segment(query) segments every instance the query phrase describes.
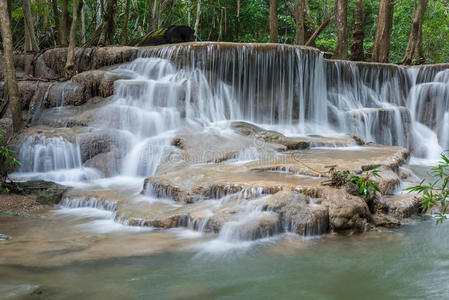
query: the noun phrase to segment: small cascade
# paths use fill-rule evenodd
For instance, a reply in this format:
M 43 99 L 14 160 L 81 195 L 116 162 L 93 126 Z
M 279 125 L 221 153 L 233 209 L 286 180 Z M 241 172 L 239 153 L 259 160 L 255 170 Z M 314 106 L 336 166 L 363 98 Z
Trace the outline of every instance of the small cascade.
M 20 171 L 25 172 L 46 172 L 63 169 L 81 168 L 81 154 L 78 146 L 71 143 L 62 137 L 52 137 L 48 138 L 44 136 L 36 137 L 31 136 L 23 144 L 19 153 L 19 159 L 23 162 Z
M 95 169 L 86 168 L 82 166 L 80 149 L 79 145 L 72 143 L 61 137 L 30 136 L 25 141 L 20 148 L 18 157 L 22 164 L 17 175 L 18 177 L 35 178 L 59 182 L 70 182 L 89 181 L 99 177 L 99 173 Z
M 60 206 L 67 208 L 94 208 L 108 211 L 115 212 L 117 207 L 117 203 L 115 202 L 110 201 L 106 200 L 101 200 L 97 198 L 93 197 L 89 198 L 80 197 L 72 198 L 66 197 L 61 201 Z
M 428 82 L 418 83 L 411 88 L 409 96 L 407 100 L 408 105 L 412 118 L 415 122 L 413 133 L 413 137 L 415 142 L 412 148 L 418 156 L 427 158 L 438 159 L 442 150 L 449 148 L 448 138 L 449 116 L 449 70 L 445 70 L 437 72 L 432 82 Z

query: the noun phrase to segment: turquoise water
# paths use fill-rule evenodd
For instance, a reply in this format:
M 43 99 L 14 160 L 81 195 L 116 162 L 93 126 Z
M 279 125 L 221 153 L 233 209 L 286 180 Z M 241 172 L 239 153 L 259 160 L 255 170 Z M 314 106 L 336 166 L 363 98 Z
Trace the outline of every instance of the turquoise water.
M 449 222 L 436 226 L 432 220 L 406 225 L 395 231 L 370 233 L 346 237 L 331 235 L 320 238 L 305 240 L 295 236 L 286 236 L 235 250 L 214 253 L 201 251 L 210 242 L 202 241 L 181 251 L 169 251 L 143 257 L 74 262 L 64 266 L 46 267 L 9 266 L 6 262 L 0 266 L 0 291 L 6 299 L 27 299 L 449 299 Z M 33 296 L 23 296 L 37 288 Z

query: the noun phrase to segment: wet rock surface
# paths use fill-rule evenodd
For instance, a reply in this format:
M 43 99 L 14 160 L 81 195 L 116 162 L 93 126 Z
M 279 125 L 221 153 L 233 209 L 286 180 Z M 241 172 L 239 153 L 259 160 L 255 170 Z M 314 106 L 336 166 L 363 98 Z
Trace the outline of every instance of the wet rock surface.
M 33 181 L 19 182 L 7 184 L 7 187 L 14 193 L 24 195 L 35 195 L 37 203 L 44 205 L 52 205 L 57 204 L 61 201 L 64 194 L 69 188 L 65 186 L 52 182 L 45 181 L 41 180 L 31 180 Z
M 24 108 L 38 108 L 30 119 L 31 126 L 15 139 L 16 149 L 23 150 L 29 160 L 20 171 L 40 173 L 53 172 L 67 181 L 88 186 L 67 192 L 64 187 L 48 186 L 49 195 L 44 194 L 43 183 L 35 182 L 40 203 L 56 203 L 63 197 L 63 205 L 73 208 L 87 206 L 113 211 L 116 222 L 129 225 L 162 228 L 185 227 L 203 232 L 215 233 L 239 240 L 258 239 L 286 232 L 294 232 L 300 235 L 318 235 L 330 232 L 364 232 L 375 226 L 394 227 L 419 212 L 419 202 L 411 195 L 397 194 L 401 182 L 407 175 L 399 169 L 407 162 L 410 152 L 403 147 L 378 145 L 371 142 L 408 145 L 409 140 L 398 142 L 403 136 L 409 136 L 412 116 L 403 99 L 391 99 L 394 107 L 371 96 L 352 105 L 352 94 L 342 100 L 335 89 L 329 92 L 328 99 L 320 81 L 326 79 L 317 66 L 322 66 L 318 51 L 303 48 L 304 54 L 299 61 L 296 47 L 286 46 L 278 53 L 274 45 L 250 45 L 241 52 L 255 61 L 247 65 L 251 70 L 270 54 L 278 58 L 280 53 L 289 57 L 289 62 L 310 62 L 312 76 L 317 76 L 303 91 L 287 92 L 282 83 L 301 88 L 295 77 L 288 75 L 284 81 L 263 86 L 263 82 L 271 82 L 273 74 L 284 74 L 286 60 L 272 68 L 269 74 L 227 73 L 208 61 L 207 66 L 189 65 L 189 61 L 220 49 L 231 55 L 241 51 L 238 44 L 191 44 L 181 46 L 141 49 L 128 47 L 76 48 L 76 75 L 69 81 L 60 82 L 67 50 L 63 48 L 49 49 L 35 58 L 34 69 L 27 69 L 25 61 L 22 67 L 28 73 L 47 78 L 49 82 L 21 81 L 20 88 Z M 330 177 L 330 170 L 345 171 L 362 176 L 380 164 L 380 178 L 375 179 L 380 191 L 366 199 L 346 187 L 338 188 L 322 185 Z M 370 68 L 377 69 L 386 79 L 394 79 L 393 72 L 401 72 L 398 67 L 362 64 L 359 71 L 363 73 Z M 329 82 L 329 90 L 352 84 L 351 72 L 345 69 L 344 82 Z M 138 187 L 120 190 L 129 176 L 140 183 Z M 371 77 L 363 79 L 366 86 L 359 96 L 366 96 L 366 89 L 376 89 Z M 240 82 L 253 80 L 257 83 L 247 89 L 236 84 L 235 77 Z M 113 185 L 101 186 L 113 176 L 121 176 Z M 229 55 L 230 64 L 243 63 L 236 57 Z M 329 62 L 329 77 L 336 70 L 333 62 Z M 130 64 L 122 64 L 134 59 L 139 52 L 143 57 Z M 192 73 L 184 66 L 199 67 Z M 87 175 L 87 169 L 95 171 L 95 176 Z M 249 120 L 259 124 L 228 120 Z M 182 56 L 193 49 L 192 56 Z

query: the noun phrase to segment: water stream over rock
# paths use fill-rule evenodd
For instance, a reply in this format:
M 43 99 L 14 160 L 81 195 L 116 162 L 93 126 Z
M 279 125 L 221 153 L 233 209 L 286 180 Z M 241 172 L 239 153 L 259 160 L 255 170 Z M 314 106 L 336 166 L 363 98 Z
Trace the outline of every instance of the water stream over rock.
M 411 217 L 417 210 L 417 200 L 396 193 L 401 180 L 407 180 L 399 167 L 408 161 L 409 149 L 413 158 L 436 160 L 442 150 L 449 148 L 449 71 L 439 66 L 407 68 L 390 65 L 325 60 L 316 49 L 282 45 L 207 43 L 190 44 L 139 49 L 138 58 L 104 73 L 79 73 L 74 81 L 82 95 L 91 95 L 90 101 L 64 101 L 67 92 L 62 92 L 61 101 L 54 102 L 57 107 L 43 110 L 18 142 L 19 158 L 24 164 L 14 176 L 19 179 L 39 178 L 75 186 L 62 203 L 66 207 L 84 206 L 112 210 L 116 221 L 129 225 L 169 228 L 182 226 L 202 232 L 218 232 L 218 240 L 237 243 L 292 232 L 302 235 L 319 235 L 332 230 L 368 230 L 372 223 L 371 214 L 391 214 L 399 219 Z M 381 199 L 374 212 L 361 198 L 321 184 L 330 167 L 361 173 L 378 164 L 382 164 Z M 85 86 L 84 78 L 101 76 L 99 87 Z M 109 98 L 107 91 L 113 84 L 114 92 Z M 364 144 L 362 139 L 376 144 Z

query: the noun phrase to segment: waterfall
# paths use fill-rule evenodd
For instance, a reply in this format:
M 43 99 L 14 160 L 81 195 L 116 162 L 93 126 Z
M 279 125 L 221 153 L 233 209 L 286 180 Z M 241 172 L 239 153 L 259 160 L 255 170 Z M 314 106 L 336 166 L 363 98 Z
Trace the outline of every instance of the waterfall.
M 23 163 L 15 177 L 37 178 L 75 185 L 81 183 L 106 189 L 120 188 L 131 181 L 140 187 L 144 178 L 159 175 L 165 171 L 166 163 L 171 171 L 179 166 L 189 168 L 191 162 L 180 158 L 184 148 L 175 142 L 186 132 L 193 136 L 191 143 L 198 143 L 205 151 L 191 155 L 205 156 L 210 143 L 214 152 L 221 148 L 219 144 L 230 130 L 231 121 L 247 121 L 289 136 L 315 136 L 334 137 L 349 134 L 357 134 L 367 141 L 387 145 L 397 145 L 409 148 L 415 157 L 437 159 L 442 151 L 449 148 L 449 70 L 443 66 L 405 67 L 386 64 L 362 63 L 328 60 L 316 49 L 286 45 L 214 43 L 194 43 L 141 49 L 139 57 L 133 61 L 115 68 L 113 72 L 124 73 L 128 79 L 114 81 L 114 96 L 98 103 L 89 103 L 79 110 L 81 128 L 54 128 L 35 131 L 20 146 L 18 158 Z M 242 196 L 244 201 L 232 204 L 239 209 L 223 220 L 218 239 L 226 244 L 267 237 L 282 232 L 296 232 L 293 227 L 301 225 L 305 235 L 321 234 L 329 228 L 328 216 L 324 214 L 306 224 L 292 224 L 304 216 L 294 214 L 280 217 L 280 213 L 266 210 L 251 197 Z M 207 160 L 199 157 L 192 169 L 216 162 L 238 165 L 251 160 L 274 160 L 278 149 L 262 152 L 256 143 L 242 142 L 233 131 L 229 143 L 242 144 L 218 159 Z M 206 194 L 193 188 L 188 197 L 192 202 L 213 201 L 226 205 L 222 198 L 243 188 L 223 182 Z M 175 192 L 163 184 L 152 184 L 150 177 L 145 184 L 143 198 L 168 198 L 164 206 L 183 206 L 173 202 Z M 112 206 L 88 195 L 64 201 L 63 205 L 70 207 L 84 206 L 118 208 L 122 201 L 133 207 L 134 196 L 122 199 Z M 183 218 L 177 223 L 198 230 L 209 230 L 208 215 L 191 220 L 188 212 L 176 213 Z M 57 102 L 59 113 L 70 107 L 61 102 Z M 195 186 L 182 177 L 182 184 Z M 111 164 L 115 170 L 102 170 Z M 85 109 L 91 114 L 84 121 Z M 260 190 L 259 199 L 267 194 Z M 175 164 L 170 165 L 169 159 L 176 159 Z M 278 146 L 283 151 L 287 151 L 283 144 Z M 245 193 L 258 194 L 248 189 Z M 179 203 L 187 198 L 181 195 Z
M 39 178 L 45 180 L 64 182 L 70 182 L 89 181 L 99 177 L 98 172 L 90 168 L 86 168 L 82 166 L 80 149 L 79 145 L 72 143 L 61 137 L 30 136 L 23 143 L 18 154 L 18 158 L 22 165 L 19 167 L 19 176 L 24 176 L 28 178 Z
M 113 173 L 119 175 L 145 177 L 154 175 L 157 168 L 173 148 L 170 143 L 178 129 L 196 126 L 207 128 L 220 121 L 244 120 L 291 135 L 335 135 L 347 133 L 359 135 L 367 141 L 388 145 L 399 145 L 411 149 L 414 156 L 429 158 L 437 158 L 440 151 L 449 147 L 449 71 L 443 66 L 408 68 L 388 64 L 358 63 L 343 61 L 325 60 L 320 52 L 315 49 L 285 45 L 214 43 L 194 43 L 143 49 L 140 52 L 140 57 L 130 63 L 121 66 L 115 71 L 125 73 L 133 79 L 116 81 L 115 94 L 110 102 L 99 110 L 94 128 L 116 132 L 115 136 L 125 136 L 118 145 L 119 157 L 115 157 L 119 170 Z M 47 148 L 55 147 L 65 153 L 73 152 L 73 157 L 52 161 L 48 158 L 33 161 L 39 166 L 31 167 L 29 161 L 21 168 L 21 172 L 43 172 L 60 169 L 77 169 L 83 166 L 75 151 L 68 146 L 57 145 L 56 140 L 51 138 L 45 143 L 24 144 L 21 156 L 24 161 L 27 152 L 42 153 L 42 147 Z M 249 153 L 239 155 L 240 160 Z

